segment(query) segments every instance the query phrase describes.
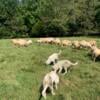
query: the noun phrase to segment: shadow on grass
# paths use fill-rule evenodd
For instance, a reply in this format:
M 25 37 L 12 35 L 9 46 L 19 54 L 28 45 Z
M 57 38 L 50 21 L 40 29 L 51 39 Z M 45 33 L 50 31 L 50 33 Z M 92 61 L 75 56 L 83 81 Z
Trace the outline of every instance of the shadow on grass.
M 31 68 L 29 69 L 22 68 L 21 71 L 26 72 L 34 73 L 36 72 L 32 69 Z
M 87 55 L 90 59 L 91 60 L 93 61 L 92 54 L 88 53 Z M 100 62 L 100 56 L 98 56 L 94 62 Z
M 62 95 L 64 94 L 60 94 L 58 95 L 53 99 L 56 100 L 66 100 L 64 96 Z

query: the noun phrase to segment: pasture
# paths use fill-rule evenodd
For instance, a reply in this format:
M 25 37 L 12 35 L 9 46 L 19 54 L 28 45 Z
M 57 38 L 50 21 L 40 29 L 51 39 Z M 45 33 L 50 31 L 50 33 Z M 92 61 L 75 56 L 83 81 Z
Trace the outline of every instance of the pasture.
M 60 50 L 62 50 L 62 55 L 61 53 L 60 59 L 68 59 L 74 62 L 74 61 L 78 61 L 80 63 L 76 66 L 69 72 L 64 76 L 60 74 L 60 78 L 61 80 L 58 89 L 55 96 L 50 95 L 52 94 L 47 95 L 47 100 L 100 100 L 100 61 L 92 62 L 94 61 L 90 58 L 92 57 L 88 55 L 88 50 L 83 50 L 85 49 L 80 50 L 76 50 L 71 48 L 72 47 L 62 47 L 54 45 L 46 44 L 41 44 L 35 43 L 36 39 L 32 39 L 33 43 L 33 44 L 27 47 L 17 47 L 13 45 L 9 39 L 4 39 L 0 40 L 0 100 L 38 100 L 39 96 L 39 88 L 41 84 L 43 78 L 45 74 L 51 70 L 51 66 L 48 66 L 44 64 L 49 55 Z M 73 40 L 80 40 L 85 39 L 87 40 L 92 38 L 83 37 L 72 37 L 66 39 Z M 97 41 L 98 45 L 99 48 L 100 46 L 100 39 L 98 38 L 93 38 Z M 40 100 L 44 100 L 43 98 Z

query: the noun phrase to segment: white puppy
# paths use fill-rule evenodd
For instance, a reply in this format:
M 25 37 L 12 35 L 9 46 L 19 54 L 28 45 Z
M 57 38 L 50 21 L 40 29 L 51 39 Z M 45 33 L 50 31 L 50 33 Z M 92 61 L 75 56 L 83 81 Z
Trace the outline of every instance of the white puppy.
M 60 60 L 62 61 L 58 61 L 58 63 L 57 63 L 53 66 L 52 67 L 53 70 L 57 72 L 61 73 L 63 69 L 65 70 L 64 74 L 66 74 L 68 70 L 71 66 L 74 66 L 78 64 L 78 62 L 74 63 L 70 62 L 72 61 L 66 60 Z
M 47 73 L 44 78 L 43 81 L 42 86 L 43 84 L 43 88 L 41 96 L 42 95 L 46 100 L 46 92 L 48 88 L 51 90 L 52 95 L 55 95 L 54 90 L 54 86 L 57 90 L 57 86 L 59 83 L 59 77 L 55 71 L 50 71 L 52 72 Z
M 53 64 L 54 66 L 55 62 L 56 64 L 59 59 L 59 55 L 61 54 L 61 50 L 60 49 L 59 53 L 54 53 L 48 57 L 47 61 L 46 62 L 47 65 Z

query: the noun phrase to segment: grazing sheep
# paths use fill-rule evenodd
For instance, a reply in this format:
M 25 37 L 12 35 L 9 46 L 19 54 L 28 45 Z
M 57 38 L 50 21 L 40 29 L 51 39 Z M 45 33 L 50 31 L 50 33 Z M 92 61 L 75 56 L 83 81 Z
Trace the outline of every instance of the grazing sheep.
M 57 63 L 57 62 L 59 59 L 59 55 L 61 54 L 61 50 L 60 49 L 59 53 L 54 53 L 48 57 L 47 61 L 46 62 L 47 65 L 53 64 Z
M 28 45 L 32 44 L 32 40 L 28 40 L 27 42 L 27 46 Z
M 37 43 L 42 43 L 43 41 L 43 39 L 41 38 L 37 40 Z
M 42 87 L 43 87 L 41 95 L 42 96 L 46 99 L 46 92 L 48 88 L 51 90 L 52 95 L 55 95 L 54 88 L 54 86 L 57 90 L 58 87 L 57 86 L 59 83 L 59 77 L 55 71 L 50 71 L 52 72 L 47 73 L 44 78 L 43 80 Z
M 72 43 L 72 47 L 78 49 L 80 48 L 80 44 L 79 41 L 73 41 Z
M 47 43 L 52 44 L 53 44 L 54 40 L 54 38 L 47 38 Z
M 12 39 L 13 44 L 15 45 L 22 46 L 26 46 L 27 41 L 24 39 Z
M 14 45 L 17 45 L 18 43 L 18 39 L 13 39 L 11 40 Z
M 52 42 L 57 45 L 61 45 L 61 40 L 58 38 L 57 38 Z
M 61 45 L 64 46 L 71 46 L 71 41 L 67 40 L 62 40 Z
M 32 43 L 32 40 L 28 40 L 28 41 L 24 39 L 12 39 L 13 44 L 19 46 L 27 46 Z
M 91 43 L 84 40 L 83 40 L 81 41 L 80 42 L 80 47 L 83 48 L 91 48 Z
M 95 40 L 91 40 L 89 41 L 88 41 L 91 45 L 92 46 L 96 46 L 96 41 Z
M 92 57 L 94 61 L 95 61 L 98 56 L 99 58 L 100 54 L 100 49 L 95 46 L 93 46 L 91 47 Z
M 40 38 L 40 39 L 36 41 L 39 43 L 48 43 L 52 44 L 54 40 L 54 38 Z
M 64 74 L 66 74 L 68 70 L 71 66 L 74 66 L 78 64 L 78 62 L 74 63 L 70 62 L 72 61 L 66 60 L 60 60 L 62 61 L 58 61 L 58 63 L 57 63 L 53 66 L 52 67 L 53 70 L 59 73 L 61 73 L 64 68 L 65 72 Z

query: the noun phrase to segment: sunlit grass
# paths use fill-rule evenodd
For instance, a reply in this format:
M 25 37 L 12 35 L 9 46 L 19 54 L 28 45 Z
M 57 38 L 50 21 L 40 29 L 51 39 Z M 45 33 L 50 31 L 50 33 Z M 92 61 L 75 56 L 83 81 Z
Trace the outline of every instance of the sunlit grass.
M 56 94 L 55 96 L 49 95 L 47 97 L 48 100 L 100 100 L 100 62 L 93 62 L 89 56 L 87 50 L 73 50 L 72 48 L 68 47 L 59 47 L 59 46 L 43 44 L 40 45 L 34 41 L 37 39 L 31 39 L 33 40 L 33 44 L 28 47 L 21 47 L 19 48 L 14 46 L 9 39 L 7 40 L 0 40 L 0 100 L 38 100 L 39 96 L 39 88 L 41 84 L 43 78 L 45 74 L 51 70 L 51 68 L 50 66 L 46 66 L 44 63 L 48 56 L 54 52 L 58 52 L 61 49 L 63 51 L 60 57 L 60 59 L 68 59 L 73 61 L 77 61 L 80 63 L 75 67 L 74 67 L 72 71 L 66 74 L 65 76 L 61 75 L 60 76 L 61 81 L 60 82 L 58 90 L 57 89 Z M 70 40 L 74 40 L 79 39 L 77 40 L 86 39 L 90 39 L 92 38 L 80 37 L 73 38 L 75 37 L 71 38 L 67 38 Z M 98 44 L 99 48 L 100 46 L 100 42 L 99 38 L 93 38 L 97 40 Z

